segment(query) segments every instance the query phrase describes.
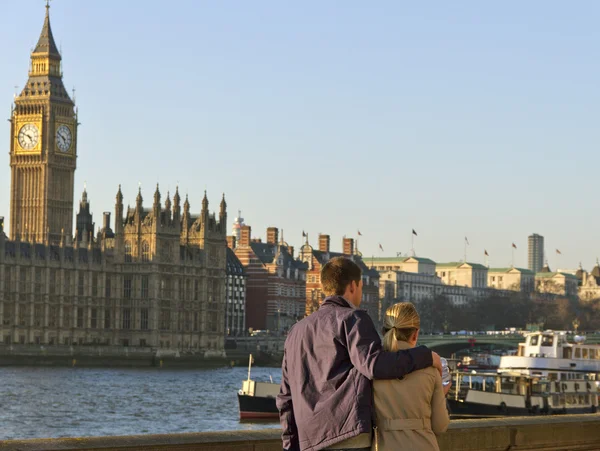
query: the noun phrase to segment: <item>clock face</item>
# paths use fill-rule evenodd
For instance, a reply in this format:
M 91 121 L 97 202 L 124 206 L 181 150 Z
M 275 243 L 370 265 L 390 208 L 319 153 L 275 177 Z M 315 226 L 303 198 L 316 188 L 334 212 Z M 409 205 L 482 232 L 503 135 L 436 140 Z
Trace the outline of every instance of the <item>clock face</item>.
M 25 150 L 30 150 L 34 149 L 37 145 L 39 140 L 39 131 L 36 125 L 32 124 L 25 124 L 20 130 L 18 136 L 18 141 L 21 147 Z
M 70 149 L 72 141 L 72 135 L 70 129 L 66 125 L 62 125 L 58 127 L 56 134 L 56 142 L 58 149 L 62 151 L 62 152 L 66 152 Z

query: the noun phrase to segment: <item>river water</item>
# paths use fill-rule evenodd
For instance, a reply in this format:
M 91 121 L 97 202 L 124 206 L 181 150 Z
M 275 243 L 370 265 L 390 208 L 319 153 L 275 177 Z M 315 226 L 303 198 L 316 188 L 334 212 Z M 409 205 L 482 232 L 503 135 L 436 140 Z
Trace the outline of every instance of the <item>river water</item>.
M 247 379 L 247 367 L 196 370 L 132 369 L 39 368 L 4 367 L 0 369 L 0 440 L 32 438 L 48 438 L 196 432 L 227 430 L 242 430 L 279 427 L 277 422 L 240 422 L 237 397 L 243 379 Z M 252 379 L 280 381 L 281 369 L 253 367 Z

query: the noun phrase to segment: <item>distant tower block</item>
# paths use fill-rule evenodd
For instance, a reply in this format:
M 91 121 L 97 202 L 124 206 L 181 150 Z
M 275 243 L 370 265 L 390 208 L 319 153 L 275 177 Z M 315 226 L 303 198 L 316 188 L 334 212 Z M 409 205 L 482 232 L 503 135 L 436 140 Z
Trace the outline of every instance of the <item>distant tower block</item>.
M 544 237 L 535 233 L 528 237 L 528 268 L 535 273 L 539 273 L 544 265 Z
M 236 241 L 239 242 L 241 237 L 241 232 L 242 228 L 245 224 L 244 219 L 241 215 L 241 211 L 238 211 L 238 215 L 234 220 L 232 228 L 232 235 L 236 237 Z

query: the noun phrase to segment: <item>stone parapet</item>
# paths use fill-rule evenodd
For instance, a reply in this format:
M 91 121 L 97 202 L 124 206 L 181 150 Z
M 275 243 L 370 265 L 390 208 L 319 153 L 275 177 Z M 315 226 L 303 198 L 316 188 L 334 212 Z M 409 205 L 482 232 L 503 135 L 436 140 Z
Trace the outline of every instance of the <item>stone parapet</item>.
M 452 421 L 448 431 L 439 438 L 441 451 L 579 451 L 600 450 L 600 415 L 584 415 L 519 417 L 503 419 L 463 420 Z M 152 435 L 117 437 L 8 441 L 0 442 L 0 451 L 108 451 L 112 450 L 147 451 L 281 451 L 280 431 L 276 428 L 254 431 L 213 432 L 190 434 Z

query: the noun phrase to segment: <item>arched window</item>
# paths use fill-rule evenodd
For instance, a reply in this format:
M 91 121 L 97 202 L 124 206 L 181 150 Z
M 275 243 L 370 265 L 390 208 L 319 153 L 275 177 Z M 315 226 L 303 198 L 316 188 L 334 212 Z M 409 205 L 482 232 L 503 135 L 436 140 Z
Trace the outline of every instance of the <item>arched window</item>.
M 150 246 L 148 242 L 146 241 L 145 240 L 142 244 L 142 262 L 149 262 L 150 260 Z
M 130 241 L 125 241 L 124 247 L 125 253 L 125 262 L 132 262 L 132 246 Z

